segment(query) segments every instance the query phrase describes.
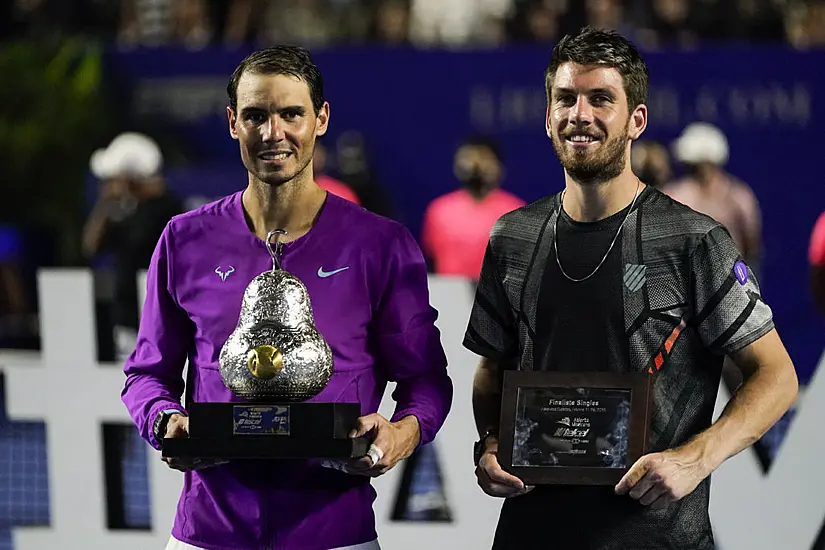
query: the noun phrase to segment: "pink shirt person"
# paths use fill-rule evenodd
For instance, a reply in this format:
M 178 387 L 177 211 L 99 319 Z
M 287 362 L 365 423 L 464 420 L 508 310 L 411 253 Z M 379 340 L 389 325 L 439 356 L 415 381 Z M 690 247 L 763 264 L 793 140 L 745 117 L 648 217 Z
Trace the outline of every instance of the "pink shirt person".
M 489 137 L 477 136 L 465 140 L 458 148 L 455 154 L 453 168 L 455 177 L 461 182 L 462 188 L 445 194 L 433 200 L 425 210 L 421 238 L 421 246 L 436 274 L 459 276 L 474 280 L 478 279 L 491 229 L 499 217 L 524 205 L 524 201 L 518 197 L 501 189 L 505 171 L 497 144 Z
M 501 216 L 524 205 L 524 201 L 511 193 L 498 189 L 493 190 L 481 199 L 476 199 L 467 189 L 460 189 L 442 196 L 431 202 L 425 213 L 422 234 L 422 246 L 426 255 L 431 258 L 435 272 L 439 274 L 463 276 L 474 280 L 478 278 L 490 232 L 496 220 Z
M 815 224 L 809 241 L 808 254 L 810 277 L 810 289 L 815 303 L 820 313 L 825 314 L 825 211 L 818 218 Z
M 348 185 L 341 181 L 326 175 L 319 175 L 315 177 L 316 183 L 323 189 L 339 197 L 347 200 L 357 205 L 361 206 L 361 202 L 357 194 Z

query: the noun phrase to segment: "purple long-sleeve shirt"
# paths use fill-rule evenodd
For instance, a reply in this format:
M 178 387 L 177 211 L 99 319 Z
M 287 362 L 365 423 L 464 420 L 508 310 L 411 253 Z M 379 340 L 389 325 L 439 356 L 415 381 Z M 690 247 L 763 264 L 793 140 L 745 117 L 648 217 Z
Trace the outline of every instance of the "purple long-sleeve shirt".
M 281 266 L 301 279 L 308 289 L 318 329 L 333 350 L 335 372 L 329 384 L 313 401 L 360 401 L 362 415 L 377 411 L 388 381 L 396 381 L 394 421 L 415 414 L 420 424 L 422 445 L 432 440 L 447 416 L 453 395 L 438 331 L 434 324 L 438 313 L 430 306 L 425 263 L 416 242 L 404 227 L 330 194 L 313 228 L 305 236 L 284 245 Z M 148 274 L 147 291 L 136 348 L 125 365 L 126 382 L 121 396 L 142 436 L 157 449 L 151 426 L 159 410 L 182 408 L 183 369 L 188 359 L 187 400 L 198 402 L 240 401 L 222 383 L 218 359 L 222 346 L 237 325 L 244 290 L 253 278 L 273 265 L 264 243 L 249 231 L 239 193 L 171 219 L 158 244 Z M 321 466 L 321 461 L 239 461 L 186 474 L 172 534 L 177 539 L 205 549 L 282 549 L 321 550 L 366 542 L 376 537 L 372 503 L 376 495 L 368 479 Z

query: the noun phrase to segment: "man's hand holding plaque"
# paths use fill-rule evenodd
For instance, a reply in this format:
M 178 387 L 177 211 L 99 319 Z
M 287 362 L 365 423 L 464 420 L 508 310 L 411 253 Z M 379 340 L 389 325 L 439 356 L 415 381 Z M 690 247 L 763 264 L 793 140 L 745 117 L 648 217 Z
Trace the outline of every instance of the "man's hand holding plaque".
M 475 471 L 478 483 L 482 490 L 490 496 L 508 498 L 525 494 L 534 488 L 534 486 L 525 485 L 522 480 L 502 469 L 497 459 L 498 441 L 490 436 L 486 441 L 486 447 L 481 456 Z
M 645 455 L 636 461 L 616 486 L 616 494 L 627 495 L 654 509 L 661 508 L 690 494 L 710 473 L 703 460 L 701 452 L 690 444 L 662 452 Z

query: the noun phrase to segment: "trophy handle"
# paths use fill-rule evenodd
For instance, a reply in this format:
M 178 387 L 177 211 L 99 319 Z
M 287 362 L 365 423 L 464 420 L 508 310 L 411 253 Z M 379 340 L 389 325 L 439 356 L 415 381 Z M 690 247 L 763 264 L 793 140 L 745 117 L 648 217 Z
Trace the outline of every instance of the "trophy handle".
M 276 271 L 281 270 L 280 257 L 282 254 L 283 243 L 279 239 L 279 235 L 286 235 L 287 231 L 283 229 L 274 229 L 268 233 L 266 240 L 266 246 L 273 262 L 273 267 L 272 271 Z M 275 247 L 273 250 L 272 241 L 273 236 L 275 236 Z

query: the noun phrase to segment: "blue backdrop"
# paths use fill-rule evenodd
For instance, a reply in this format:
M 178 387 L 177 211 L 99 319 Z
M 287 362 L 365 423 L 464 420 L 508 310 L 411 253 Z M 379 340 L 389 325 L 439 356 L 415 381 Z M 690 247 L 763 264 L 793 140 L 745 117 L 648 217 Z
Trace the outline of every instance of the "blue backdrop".
M 423 211 L 429 200 L 455 187 L 451 161 L 455 147 L 468 132 L 487 132 L 501 141 L 507 167 L 506 187 L 529 201 L 561 189 L 563 176 L 544 132 L 543 72 L 550 55 L 548 48 L 512 48 L 506 50 L 453 52 L 348 48 L 317 52 L 314 56 L 325 77 L 327 98 L 331 105 L 330 140 L 348 130 L 358 130 L 365 136 L 374 169 L 395 202 L 403 220 L 417 236 Z M 825 113 L 821 94 L 825 93 L 825 52 L 800 53 L 781 50 L 747 48 L 646 55 L 651 74 L 650 123 L 644 137 L 669 143 L 690 121 L 712 121 L 728 135 L 731 151 L 729 169 L 752 186 L 763 209 L 765 254 L 761 278 L 765 296 L 775 311 L 777 324 L 804 381 L 809 378 L 823 349 L 825 325 L 815 312 L 808 291 L 806 248 L 813 222 L 825 206 L 821 164 Z M 145 50 L 109 53 L 108 64 L 125 122 L 141 120 L 143 127 L 170 131 L 181 157 L 194 162 L 184 169 L 172 167 L 169 176 L 173 187 L 183 195 L 221 196 L 244 187 L 246 180 L 235 143 L 228 136 L 225 112 L 227 78 L 248 50 L 211 50 L 200 52 Z

